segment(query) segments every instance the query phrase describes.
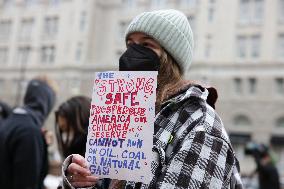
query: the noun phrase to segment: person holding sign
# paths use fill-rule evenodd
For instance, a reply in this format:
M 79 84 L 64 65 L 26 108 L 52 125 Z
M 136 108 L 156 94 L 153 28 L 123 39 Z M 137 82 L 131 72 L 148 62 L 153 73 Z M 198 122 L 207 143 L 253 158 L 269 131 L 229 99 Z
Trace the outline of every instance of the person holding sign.
M 119 71 L 158 71 L 156 104 L 155 108 L 156 116 L 155 115 L 153 142 L 153 160 L 151 163 L 152 172 L 150 184 L 129 181 L 125 177 L 125 181 L 113 179 L 109 186 L 102 186 L 104 180 L 91 175 L 86 160 L 81 155 L 73 155 L 68 157 L 63 164 L 64 188 L 79 188 L 83 187 L 100 188 L 159 188 L 163 189 L 172 188 L 178 188 L 182 189 L 189 188 L 224 188 L 239 189 L 243 188 L 240 178 L 239 171 L 239 164 L 221 120 L 214 109 L 217 96 L 217 91 L 213 88 L 205 88 L 199 85 L 184 80 L 183 76 L 190 66 L 192 61 L 194 44 L 192 31 L 186 16 L 181 12 L 174 10 L 158 10 L 160 11 L 144 12 L 133 19 L 127 29 L 125 38 L 127 49 L 120 58 L 119 63 Z

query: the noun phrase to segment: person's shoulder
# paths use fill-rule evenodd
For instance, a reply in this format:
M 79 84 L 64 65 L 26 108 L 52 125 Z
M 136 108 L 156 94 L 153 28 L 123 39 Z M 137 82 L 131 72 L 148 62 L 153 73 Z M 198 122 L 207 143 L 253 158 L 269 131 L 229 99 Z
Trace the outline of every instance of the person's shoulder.
M 184 99 L 183 107 L 182 107 L 184 111 L 182 112 L 188 112 L 187 116 L 191 119 L 189 120 L 195 121 L 196 124 L 194 126 L 193 131 L 205 132 L 207 134 L 221 139 L 229 143 L 229 138 L 222 121 L 220 117 L 212 105 L 208 103 L 208 99 L 210 95 L 210 93 L 207 89 L 200 86 L 191 86 L 180 98 Z
M 218 96 L 217 91 L 215 88 L 207 88 L 200 85 L 188 85 L 184 90 L 174 97 L 169 100 L 169 102 L 172 102 L 177 106 L 181 108 L 194 109 L 200 109 L 200 108 L 204 109 L 208 108 L 205 106 L 209 105 L 213 109 L 215 108 L 215 104 L 217 100 Z
M 23 136 L 27 135 L 30 136 L 39 134 L 41 131 L 39 127 L 37 127 L 31 119 L 29 115 L 25 114 L 17 114 L 13 113 L 13 114 L 5 123 L 5 129 L 10 131 L 14 135 Z
M 212 90 L 212 88 L 208 89 L 199 85 L 189 85 L 188 88 L 178 95 L 172 98 L 168 102 L 172 103 L 169 106 L 168 111 L 172 112 L 172 114 L 178 114 L 177 118 L 181 126 L 179 130 L 186 130 L 191 132 L 188 134 L 194 135 L 195 132 L 205 132 L 203 133 L 212 136 L 210 137 L 215 137 L 225 141 L 230 144 L 228 135 L 223 125 L 222 121 L 220 117 L 214 108 L 214 104 L 216 101 L 218 96 L 216 90 Z
M 229 137 L 225 129 L 222 121 L 220 117 L 216 111 L 209 105 L 206 102 L 203 106 L 203 116 L 200 126 L 204 127 L 205 132 L 210 135 L 216 137 L 220 138 L 228 142 L 229 142 Z
M 215 106 L 210 102 L 216 102 L 217 98 L 217 94 L 216 89 L 212 88 L 209 89 L 198 85 L 196 87 L 195 85 L 188 88 L 188 89 L 183 96 L 183 98 L 186 98 L 186 104 L 185 108 L 189 111 L 194 110 L 198 110 L 200 111 L 199 116 L 201 116 L 200 122 L 199 122 L 198 126 L 203 127 L 204 127 L 205 132 L 213 136 L 219 137 L 228 140 L 228 136 L 224 128 L 223 123 L 220 117 L 217 112 L 216 113 Z
M 12 115 L 6 123 L 5 121 L 5 125 L 2 125 L 0 129 L 0 141 L 2 141 L 9 148 L 14 148 L 15 145 L 22 145 L 20 146 L 26 145 L 30 145 L 32 140 L 33 141 L 40 141 L 42 136 L 40 128 L 35 127 L 25 120 L 25 116 L 19 115 Z

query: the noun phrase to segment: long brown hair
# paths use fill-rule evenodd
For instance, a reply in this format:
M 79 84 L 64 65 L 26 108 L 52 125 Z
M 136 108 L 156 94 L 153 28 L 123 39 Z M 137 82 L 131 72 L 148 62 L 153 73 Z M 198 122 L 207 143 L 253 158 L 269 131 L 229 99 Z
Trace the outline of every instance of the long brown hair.
M 87 131 L 89 119 L 91 100 L 90 98 L 82 96 L 77 96 L 71 98 L 65 102 L 60 105 L 58 109 L 55 113 L 55 119 L 56 123 L 55 127 L 58 144 L 60 150 L 63 156 L 66 157 L 71 154 L 76 153 L 80 154 L 84 156 L 85 150 L 85 145 L 87 138 Z M 58 122 L 59 116 L 65 119 L 67 123 L 67 127 L 66 136 L 62 137 L 64 132 L 59 129 Z
M 158 74 L 158 85 L 157 90 L 156 109 L 156 113 L 160 111 L 161 106 L 164 101 L 168 99 L 169 95 L 169 91 L 179 86 L 180 82 L 182 82 L 182 79 L 183 75 L 181 70 L 178 65 L 175 61 L 171 56 L 171 55 L 164 50 L 163 49 L 160 59 L 160 64 L 161 62 L 160 68 Z

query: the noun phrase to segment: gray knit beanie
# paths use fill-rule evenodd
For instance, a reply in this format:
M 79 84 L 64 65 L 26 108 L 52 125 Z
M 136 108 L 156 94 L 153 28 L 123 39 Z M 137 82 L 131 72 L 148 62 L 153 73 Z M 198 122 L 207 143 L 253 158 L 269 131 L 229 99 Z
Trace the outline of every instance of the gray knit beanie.
M 139 32 L 145 33 L 157 41 L 175 60 L 177 62 L 183 73 L 188 70 L 191 64 L 193 55 L 193 46 L 194 48 L 193 34 L 189 23 L 186 16 L 182 12 L 175 10 L 158 10 L 160 11 L 145 12 L 140 14 L 132 20 L 126 31 L 125 36 L 126 40 L 130 33 Z

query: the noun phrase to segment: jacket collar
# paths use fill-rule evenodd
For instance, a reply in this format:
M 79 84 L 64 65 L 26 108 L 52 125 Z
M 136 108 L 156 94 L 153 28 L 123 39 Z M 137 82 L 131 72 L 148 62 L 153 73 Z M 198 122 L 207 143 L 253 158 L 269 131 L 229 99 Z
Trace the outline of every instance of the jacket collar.
M 205 102 L 209 103 L 214 109 L 217 98 L 217 90 L 213 88 L 209 89 L 195 83 L 189 82 L 185 82 L 184 85 L 178 85 L 182 86 L 172 91 L 172 95 L 168 95 L 169 98 L 162 105 L 161 111 L 157 114 L 155 118 L 154 137 L 154 144 L 156 149 L 160 148 L 165 149 L 169 140 L 170 140 L 171 135 L 177 128 L 174 126 L 177 121 L 179 117 L 181 107 L 184 103 L 190 99 L 200 99 Z M 167 116 L 172 115 L 169 117 Z M 210 100 L 210 102 L 207 101 Z
M 167 99 L 162 105 L 162 107 L 170 103 L 178 103 L 188 99 L 189 98 L 193 97 L 201 99 L 207 102 L 211 107 L 215 109 L 215 104 L 217 100 L 218 96 L 217 90 L 213 87 L 209 86 L 205 86 L 202 84 L 197 83 L 199 82 L 187 81 L 181 81 L 179 87 L 172 90 L 167 91 Z

